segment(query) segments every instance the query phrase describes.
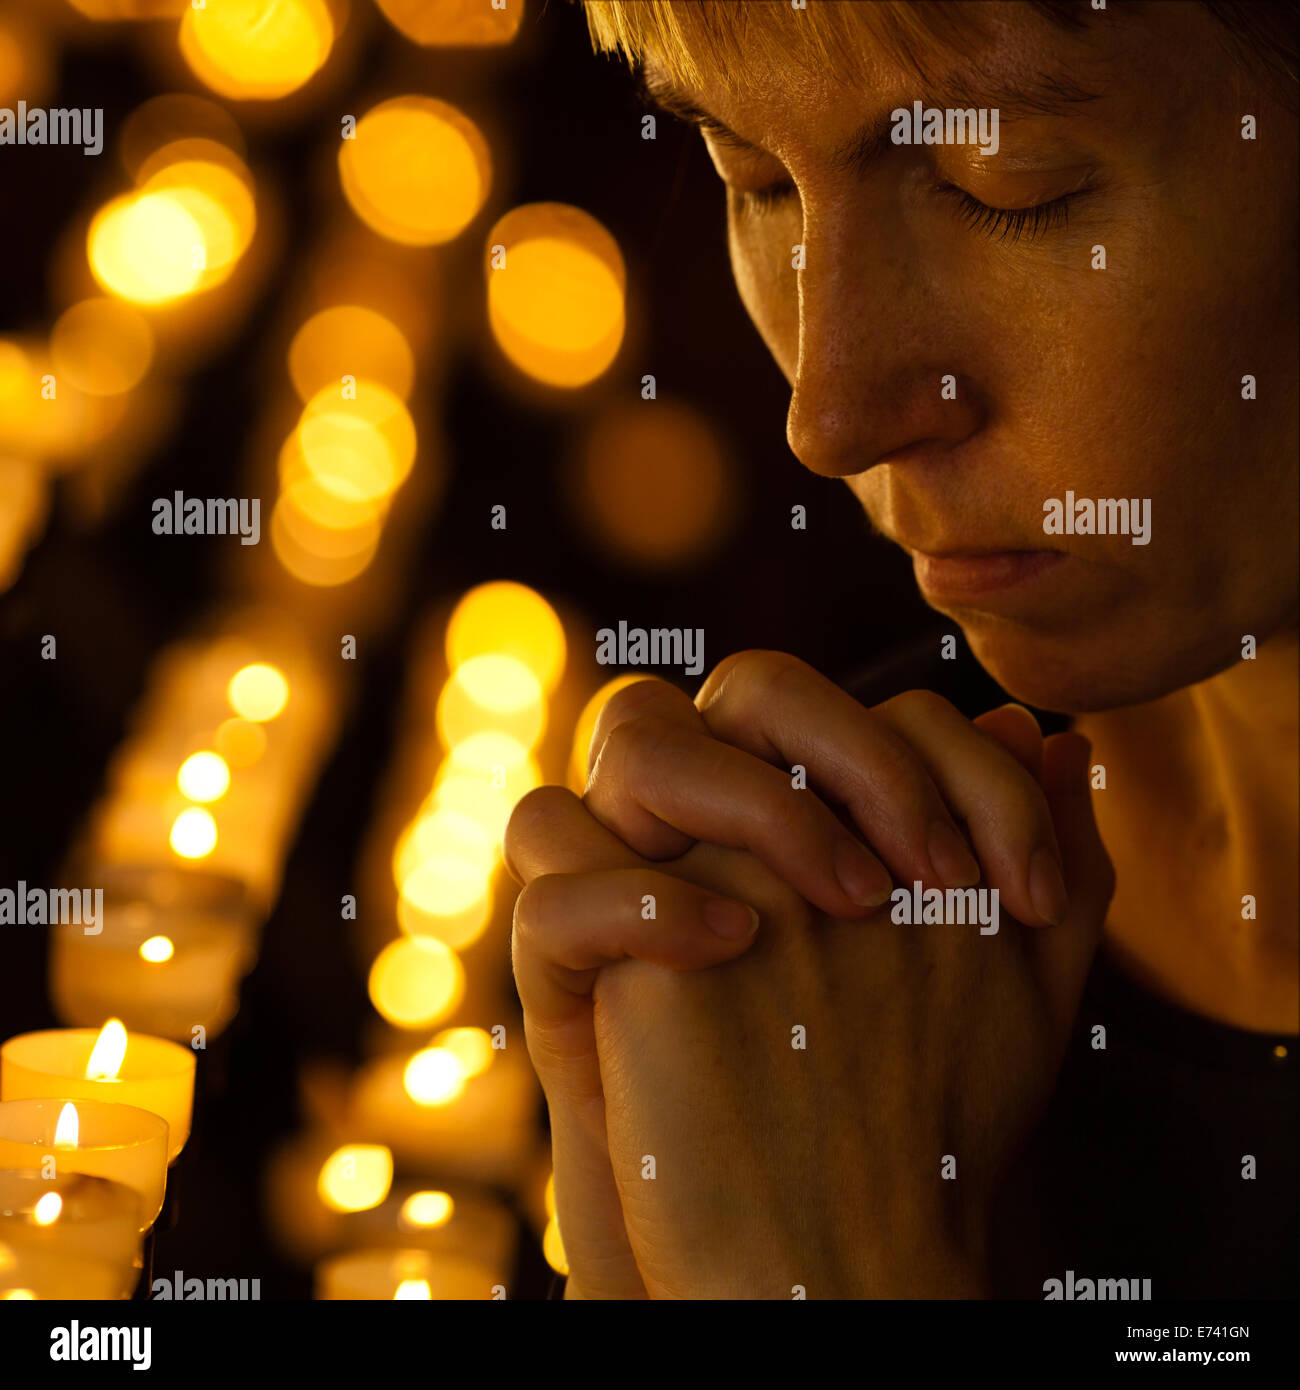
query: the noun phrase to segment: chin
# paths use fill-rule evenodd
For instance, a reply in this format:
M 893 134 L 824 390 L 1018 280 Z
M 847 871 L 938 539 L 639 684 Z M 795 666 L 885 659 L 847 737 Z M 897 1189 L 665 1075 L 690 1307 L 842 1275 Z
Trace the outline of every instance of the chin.
M 1238 657 L 1236 652 L 1218 661 L 1207 661 L 1204 654 L 1160 652 L 1153 643 L 1136 636 L 1126 640 L 1107 624 L 1107 631 L 1085 634 L 1076 629 L 1056 635 L 1004 622 L 967 619 L 961 623 L 968 643 L 980 665 L 1016 700 L 1039 709 L 1066 714 L 1084 714 L 1148 703 L 1223 670 Z

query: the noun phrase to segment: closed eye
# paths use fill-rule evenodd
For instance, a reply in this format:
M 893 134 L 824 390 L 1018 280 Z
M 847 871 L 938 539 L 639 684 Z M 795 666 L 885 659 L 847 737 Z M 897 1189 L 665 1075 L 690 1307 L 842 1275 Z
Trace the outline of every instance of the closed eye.
M 981 202 L 959 187 L 943 183 L 938 190 L 956 201 L 959 215 L 968 225 L 998 241 L 1033 240 L 1047 232 L 1067 226 L 1069 206 L 1084 190 L 1070 193 L 1056 199 L 1025 208 L 1011 209 L 995 207 Z
M 733 209 L 742 215 L 761 215 L 775 210 L 798 198 L 798 191 L 794 184 L 787 181 L 782 181 L 759 190 L 751 191 L 738 190 L 729 186 L 728 191 L 733 203 Z

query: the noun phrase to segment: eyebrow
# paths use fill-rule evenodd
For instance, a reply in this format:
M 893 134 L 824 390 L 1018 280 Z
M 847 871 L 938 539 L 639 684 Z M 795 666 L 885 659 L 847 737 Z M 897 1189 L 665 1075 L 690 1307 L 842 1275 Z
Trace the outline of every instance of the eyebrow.
M 1076 114 L 1081 106 L 1100 99 L 1101 93 L 1088 91 L 1063 72 L 1051 72 L 1000 84 L 983 81 L 982 102 L 971 100 L 976 82 L 952 78 L 931 88 L 925 104 L 960 109 L 983 105 L 998 109 L 1000 121 L 1041 117 L 1064 119 Z M 763 153 L 760 147 L 745 139 L 695 101 L 690 93 L 662 74 L 643 67 L 637 74 L 637 83 L 642 99 L 708 134 L 715 143 L 744 152 Z M 885 115 L 866 124 L 834 150 L 830 161 L 836 170 L 862 173 L 890 144 L 891 116 Z

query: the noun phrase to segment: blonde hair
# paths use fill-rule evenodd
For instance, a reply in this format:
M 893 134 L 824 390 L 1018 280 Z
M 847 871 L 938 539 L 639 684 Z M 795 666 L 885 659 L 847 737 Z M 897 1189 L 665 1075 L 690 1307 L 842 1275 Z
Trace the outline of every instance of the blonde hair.
M 650 58 L 678 85 L 699 89 L 709 79 L 732 91 L 743 86 L 755 70 L 795 63 L 831 73 L 847 81 L 861 81 L 864 29 L 924 79 L 929 77 L 924 56 L 937 45 L 951 52 L 963 51 L 971 34 L 981 32 L 980 7 L 963 0 L 923 0 L 919 3 L 900 3 L 896 0 L 807 0 L 807 10 L 796 10 L 789 0 L 581 0 L 596 51 L 622 54 L 633 67 Z M 1289 107 L 1294 109 L 1300 56 L 1297 51 L 1297 7 L 1293 0 L 1200 0 L 1204 8 L 1220 24 L 1224 45 L 1236 60 L 1258 63 Z M 1088 0 L 1025 0 L 1030 7 L 1061 28 L 1081 32 L 1089 26 Z

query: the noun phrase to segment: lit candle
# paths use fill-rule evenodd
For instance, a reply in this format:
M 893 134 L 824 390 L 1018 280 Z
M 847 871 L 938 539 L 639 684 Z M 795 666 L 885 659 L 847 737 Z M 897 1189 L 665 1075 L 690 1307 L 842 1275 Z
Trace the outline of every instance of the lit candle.
M 137 1192 L 119 1183 L 78 1174 L 64 1174 L 47 1180 L 39 1171 L 0 1171 L 0 1298 L 31 1297 L 39 1299 L 126 1299 L 133 1293 L 142 1267 Z
M 538 1090 L 535 1074 L 519 1046 L 491 1054 L 491 1063 L 478 1074 L 455 1076 L 454 1058 L 435 1055 L 450 1049 L 429 1047 L 416 1054 L 404 1052 L 387 1055 L 365 1064 L 357 1074 L 347 1113 L 350 1134 L 390 1146 L 396 1158 L 456 1177 L 483 1182 L 514 1183 L 527 1163 L 535 1142 Z
M 102 1030 L 82 1029 L 49 1030 L 16 1036 L 0 1047 L 0 1102 L 36 1098 L 65 1098 L 97 1100 L 137 1107 L 161 1117 L 168 1124 L 168 1160 L 176 1159 L 190 1133 L 196 1063 L 193 1050 L 163 1039 L 127 1032 L 119 1021 L 111 1018 Z
M 138 1199 L 138 1230 L 148 1230 L 161 1211 L 166 1183 L 168 1149 L 166 1120 L 134 1106 L 95 1100 L 43 1098 L 0 1101 L 0 1170 L 36 1170 L 51 1177 L 80 1173 L 109 1179 L 134 1189 Z
M 501 1270 L 482 1262 L 419 1250 L 355 1250 L 320 1262 L 315 1269 L 315 1298 L 319 1300 L 490 1300 L 504 1296 L 505 1285 Z

